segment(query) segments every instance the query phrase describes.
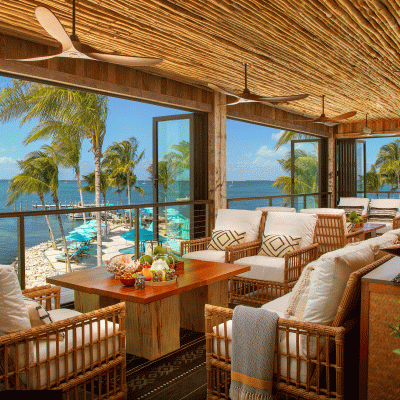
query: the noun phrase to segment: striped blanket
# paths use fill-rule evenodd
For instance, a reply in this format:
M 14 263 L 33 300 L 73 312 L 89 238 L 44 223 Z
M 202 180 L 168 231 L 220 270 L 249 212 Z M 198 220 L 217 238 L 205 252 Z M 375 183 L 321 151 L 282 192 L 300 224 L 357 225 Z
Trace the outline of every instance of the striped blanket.
M 262 309 L 243 306 L 238 306 L 234 309 L 232 321 L 232 345 L 230 398 L 233 400 L 265 400 L 272 399 L 272 384 L 276 327 L 277 321 L 279 317 L 276 313 Z

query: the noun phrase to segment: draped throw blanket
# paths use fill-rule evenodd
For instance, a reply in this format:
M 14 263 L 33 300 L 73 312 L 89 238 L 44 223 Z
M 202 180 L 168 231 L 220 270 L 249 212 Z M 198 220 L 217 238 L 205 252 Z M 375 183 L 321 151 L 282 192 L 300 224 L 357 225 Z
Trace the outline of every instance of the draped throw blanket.
M 274 362 L 274 354 L 276 330 L 277 321 L 279 317 L 276 313 L 264 309 L 248 307 L 239 305 L 235 307 L 232 319 L 232 344 L 231 367 L 231 382 L 229 395 L 232 400 L 265 400 L 272 399 L 272 382 Z

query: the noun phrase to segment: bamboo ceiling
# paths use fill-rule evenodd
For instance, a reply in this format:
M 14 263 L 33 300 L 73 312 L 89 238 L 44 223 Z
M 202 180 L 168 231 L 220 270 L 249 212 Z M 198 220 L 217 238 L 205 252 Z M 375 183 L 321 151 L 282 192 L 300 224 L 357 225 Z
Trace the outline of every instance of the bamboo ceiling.
M 77 0 L 77 33 L 81 41 L 106 52 L 116 51 L 129 55 L 161 57 L 165 62 L 146 70 L 202 86 L 212 83 L 226 88 L 241 90 L 244 86 L 242 62 L 250 62 L 248 86 L 253 93 L 269 96 L 309 93 L 309 98 L 288 104 L 289 109 L 308 116 L 319 116 L 321 112 L 321 95 L 326 94 L 325 111 L 328 117 L 354 110 L 359 113 L 347 122 L 365 120 L 365 113 L 369 112 L 369 119 L 399 118 L 398 101 L 400 90 L 400 59 L 399 55 L 400 37 L 400 0 L 269 0 Z M 71 34 L 71 1 L 57 0 L 1 0 L 0 5 L 0 27 L 40 42 L 51 39 L 35 19 L 34 8 L 43 4 L 56 14 L 67 31 Z

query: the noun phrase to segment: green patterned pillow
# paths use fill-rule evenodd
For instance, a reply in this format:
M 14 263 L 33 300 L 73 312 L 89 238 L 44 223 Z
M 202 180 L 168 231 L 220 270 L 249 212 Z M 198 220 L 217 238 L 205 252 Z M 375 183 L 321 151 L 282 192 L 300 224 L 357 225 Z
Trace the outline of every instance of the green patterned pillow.
M 214 250 L 223 251 L 226 247 L 243 243 L 247 232 L 239 232 L 231 230 L 213 230 L 211 240 L 207 248 L 209 250 Z
M 289 235 L 271 234 L 263 235 L 261 247 L 257 255 L 264 255 L 272 257 L 283 257 L 287 253 L 293 251 L 297 249 L 301 241 L 301 237 L 293 237 Z

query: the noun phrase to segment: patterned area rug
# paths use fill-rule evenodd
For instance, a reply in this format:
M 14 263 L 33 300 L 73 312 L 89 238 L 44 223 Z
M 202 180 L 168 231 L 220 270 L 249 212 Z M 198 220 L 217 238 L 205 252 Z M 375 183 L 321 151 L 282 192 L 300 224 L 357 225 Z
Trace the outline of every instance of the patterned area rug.
M 206 398 L 206 393 L 205 338 L 204 334 L 183 329 L 181 329 L 180 335 L 181 347 L 176 351 L 158 359 L 151 361 L 131 355 L 127 354 L 127 377 L 128 399 L 163 400 L 167 400 L 171 399 L 176 400 L 182 399 L 189 400 L 202 400 Z

